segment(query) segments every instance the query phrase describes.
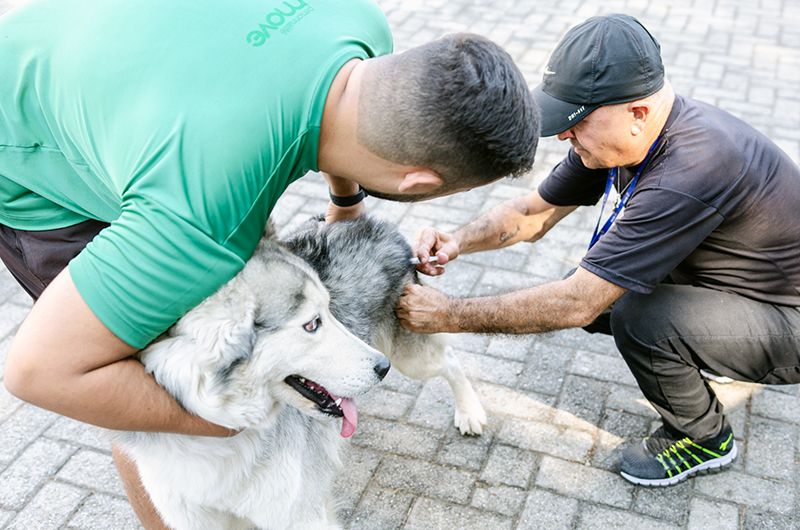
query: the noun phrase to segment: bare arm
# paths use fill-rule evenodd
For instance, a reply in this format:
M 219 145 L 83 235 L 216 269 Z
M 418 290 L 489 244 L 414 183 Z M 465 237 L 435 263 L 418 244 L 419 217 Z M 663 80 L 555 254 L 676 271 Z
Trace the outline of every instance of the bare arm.
M 453 234 L 459 243 L 459 251 L 463 254 L 502 248 L 521 241 L 533 242 L 538 240 L 562 219 L 577 208 L 576 206 L 562 207 L 555 206 L 542 199 L 537 190 L 525 196 L 512 199 L 500 204 L 466 225 L 456 230 Z
M 562 219 L 577 208 L 576 206 L 558 207 L 547 202 L 535 191 L 526 196 L 515 198 L 502 203 L 450 234 L 429 227 L 420 233 L 412 246 L 412 250 L 422 263 L 417 267 L 420 272 L 434 276 L 443 273 L 444 269 L 427 263 L 428 256 L 437 255 L 441 266 L 460 255 L 506 247 L 521 241 L 533 242 L 538 240 Z
M 523 334 L 545 332 L 588 325 L 606 308 L 627 291 L 579 267 L 575 274 L 566 279 L 497 296 L 459 299 L 450 298 L 432 287 L 415 285 L 408 285 L 398 305 L 397 313 L 403 327 L 416 333 L 459 332 Z
M 111 429 L 170 432 L 200 435 L 227 436 L 233 433 L 229 429 L 210 423 L 187 412 L 145 372 L 142 364 L 131 356 L 138 350 L 116 337 L 91 311 L 78 292 L 66 268 L 43 293 L 19 329 L 9 350 L 5 370 L 4 383 L 12 394 L 35 405 L 84 422 Z

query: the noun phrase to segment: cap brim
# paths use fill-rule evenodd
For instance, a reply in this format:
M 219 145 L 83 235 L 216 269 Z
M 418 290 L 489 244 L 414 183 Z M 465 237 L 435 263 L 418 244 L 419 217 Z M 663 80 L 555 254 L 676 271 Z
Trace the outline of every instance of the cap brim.
M 541 84 L 532 90 L 532 95 L 539 108 L 541 117 L 541 137 L 553 136 L 568 130 L 599 107 L 599 105 L 591 106 L 564 102 L 549 95 L 543 91 L 543 85 Z

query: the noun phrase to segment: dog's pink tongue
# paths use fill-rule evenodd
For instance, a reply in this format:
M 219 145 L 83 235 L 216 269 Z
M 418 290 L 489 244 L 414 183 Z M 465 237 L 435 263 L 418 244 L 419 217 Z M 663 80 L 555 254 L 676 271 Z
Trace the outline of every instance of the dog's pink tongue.
M 353 435 L 357 427 L 357 419 L 358 415 L 355 403 L 351 398 L 342 398 L 340 405 L 339 405 L 343 412 L 343 417 L 341 433 L 340 433 L 342 437 L 347 438 Z

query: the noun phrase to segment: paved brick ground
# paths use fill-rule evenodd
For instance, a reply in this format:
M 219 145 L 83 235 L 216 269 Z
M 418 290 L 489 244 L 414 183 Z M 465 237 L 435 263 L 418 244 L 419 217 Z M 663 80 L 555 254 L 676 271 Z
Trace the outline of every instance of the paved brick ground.
M 362 418 L 337 485 L 342 502 L 341 519 L 349 529 L 617 529 L 798 529 L 798 469 L 800 394 L 797 387 L 769 387 L 737 383 L 717 388 L 733 422 L 741 454 L 731 472 L 694 479 L 671 489 L 651 490 L 630 485 L 611 470 L 619 444 L 651 430 L 657 417 L 645 402 L 611 341 L 574 330 L 542 336 L 508 337 L 456 336 L 453 343 L 489 414 L 488 431 L 480 438 L 462 438 L 451 425 L 452 400 L 444 381 L 415 382 L 394 373 L 360 405 Z M 457 30 L 486 35 L 503 45 L 517 60 L 532 87 L 538 83 L 550 50 L 569 27 L 597 13 L 626 12 L 641 19 L 660 40 L 668 74 L 677 92 L 721 106 L 756 126 L 798 161 L 800 156 L 800 8 L 799 0 L 616 0 L 381 0 L 396 36 L 397 51 Z M 0 529 L 139 529 L 115 472 L 105 432 L 16 401 L 0 388 Z M 455 295 L 482 294 L 556 279 L 579 262 L 597 216 L 595 208 L 573 214 L 538 244 L 459 258 L 435 284 Z M 565 152 L 564 144 L 545 138 L 533 173 L 526 178 L 423 204 L 401 205 L 368 200 L 373 214 L 396 221 L 409 238 L 426 225 L 452 228 L 504 199 L 531 191 Z M 294 184 L 280 201 L 274 217 L 282 227 L 324 210 L 327 187 L 318 175 L 311 175 Z M 14 332 L 32 306 L 4 269 L 0 273 L 0 370 Z M 0 13 L 15 2 L 0 0 Z

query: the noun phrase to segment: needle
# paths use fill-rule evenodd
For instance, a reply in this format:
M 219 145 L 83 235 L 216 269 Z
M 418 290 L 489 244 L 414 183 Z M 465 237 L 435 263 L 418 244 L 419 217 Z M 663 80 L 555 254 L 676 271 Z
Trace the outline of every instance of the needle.
M 428 263 L 431 263 L 438 262 L 438 256 L 435 256 L 435 255 L 428 258 Z M 413 257 L 409 260 L 411 264 L 419 264 L 420 262 L 419 258 L 417 257 Z

